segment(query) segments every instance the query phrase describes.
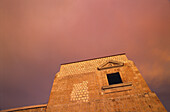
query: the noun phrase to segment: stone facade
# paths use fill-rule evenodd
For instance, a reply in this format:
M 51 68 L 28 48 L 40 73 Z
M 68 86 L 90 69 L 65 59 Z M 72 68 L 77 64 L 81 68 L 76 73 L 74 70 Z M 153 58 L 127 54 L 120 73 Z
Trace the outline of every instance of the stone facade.
M 121 54 L 117 55 L 109 56 L 104 57 L 69 63 L 62 64 L 60 70 L 56 75 L 53 84 L 49 100 L 47 106 L 43 108 L 37 108 L 37 110 L 29 109 L 19 111 L 30 112 L 44 112 L 42 111 L 51 112 L 135 112 L 133 111 L 140 112 L 166 112 L 166 110 L 154 92 L 151 91 L 140 73 L 133 62 L 130 60 L 128 60 L 125 54 Z M 110 84 L 107 75 L 117 73 L 118 73 L 120 78 L 121 78 L 121 82 L 114 84 Z
M 43 105 L 38 105 L 28 106 L 16 108 L 4 110 L 0 111 L 2 112 L 46 112 L 47 104 L 41 104 Z
M 60 71 L 56 74 L 50 96 L 46 112 L 121 112 L 129 112 L 133 111 L 150 112 L 148 111 L 157 112 L 166 112 L 166 110 L 154 92 L 151 91 L 140 73 L 133 62 L 130 59 L 129 61 L 124 53 L 119 55 L 110 56 L 75 62 L 69 63 L 61 65 Z M 123 83 L 109 85 L 107 75 L 112 73 L 119 73 Z

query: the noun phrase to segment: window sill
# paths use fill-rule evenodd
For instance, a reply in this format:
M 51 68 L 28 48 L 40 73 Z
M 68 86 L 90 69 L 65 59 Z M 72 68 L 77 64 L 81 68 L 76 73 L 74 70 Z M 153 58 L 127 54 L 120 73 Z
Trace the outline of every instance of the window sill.
M 121 84 L 116 84 L 107 86 L 103 86 L 102 89 L 102 90 L 115 88 L 124 87 L 128 86 L 132 86 L 132 83 L 119 83 Z
M 112 93 L 119 92 L 128 91 L 132 89 L 132 83 L 119 83 L 121 84 L 116 84 L 107 86 L 103 86 L 102 89 L 104 94 Z

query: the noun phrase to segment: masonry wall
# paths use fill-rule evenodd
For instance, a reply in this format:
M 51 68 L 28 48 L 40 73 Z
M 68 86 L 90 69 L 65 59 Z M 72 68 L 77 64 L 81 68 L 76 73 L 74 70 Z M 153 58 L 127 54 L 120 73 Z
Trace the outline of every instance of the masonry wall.
M 60 72 L 57 73 L 54 81 L 49 100 L 47 107 L 47 112 L 69 112 L 67 111 L 74 112 L 101 112 L 132 111 L 159 111 L 161 112 L 166 111 L 164 107 L 158 98 L 155 93 L 151 92 L 145 81 L 132 61 L 128 60 L 125 55 L 118 55 L 116 56 L 106 57 L 74 63 L 66 64 L 61 66 Z M 123 83 L 111 85 L 109 85 L 106 75 L 111 73 L 115 73 L 119 72 Z M 98 70 L 97 68 L 101 65 L 110 61 L 123 63 L 125 65 L 118 67 L 110 66 L 110 68 Z
M 43 105 L 38 105 L 28 106 L 16 108 L 9 109 L 0 111 L 1 112 L 46 112 L 47 104 L 41 104 Z
M 46 108 L 42 107 L 41 108 L 37 108 L 27 109 L 20 110 L 8 111 L 9 112 L 46 112 Z

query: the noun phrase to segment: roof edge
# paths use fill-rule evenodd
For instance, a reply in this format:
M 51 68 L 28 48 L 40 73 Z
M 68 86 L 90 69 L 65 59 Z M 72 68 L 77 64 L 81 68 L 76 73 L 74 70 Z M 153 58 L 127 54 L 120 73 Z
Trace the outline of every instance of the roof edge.
M 36 108 L 47 107 L 47 104 L 43 104 L 39 105 L 26 106 L 15 108 L 8 109 L 4 110 L 1 110 L 1 112 L 8 112 L 21 110 L 32 109 Z
M 80 62 L 92 60 L 97 59 L 109 57 L 121 55 L 125 55 L 127 53 L 122 53 L 118 54 L 106 56 L 103 56 L 101 57 L 88 59 L 77 61 L 65 63 L 61 64 L 62 65 L 70 64 Z

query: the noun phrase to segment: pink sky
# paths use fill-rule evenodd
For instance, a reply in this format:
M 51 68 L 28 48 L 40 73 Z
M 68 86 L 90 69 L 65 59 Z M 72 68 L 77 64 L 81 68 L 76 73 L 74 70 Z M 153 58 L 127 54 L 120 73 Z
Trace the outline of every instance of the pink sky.
M 4 109 L 29 105 L 47 103 L 55 74 L 59 69 L 61 63 L 76 61 L 89 58 L 111 55 L 124 52 L 127 54 L 128 58 L 135 62 L 142 75 L 152 90 L 156 92 L 158 96 L 167 109 L 170 111 L 170 100 L 169 96 L 170 92 L 169 88 L 170 84 L 170 22 L 170 1 L 166 0 L 55 0 L 7 0 L 0 0 L 0 7 L 0 62 L 0 85 L 2 89 L 0 91 L 0 109 Z

